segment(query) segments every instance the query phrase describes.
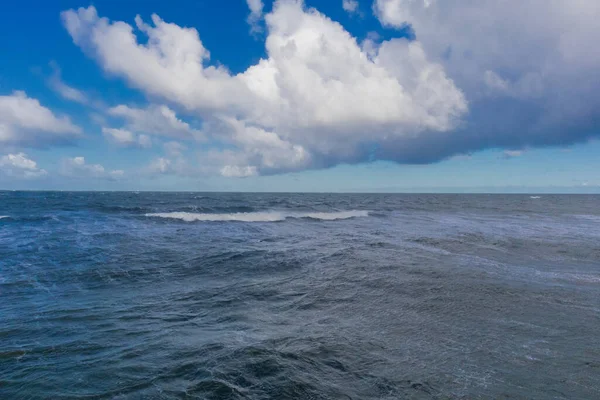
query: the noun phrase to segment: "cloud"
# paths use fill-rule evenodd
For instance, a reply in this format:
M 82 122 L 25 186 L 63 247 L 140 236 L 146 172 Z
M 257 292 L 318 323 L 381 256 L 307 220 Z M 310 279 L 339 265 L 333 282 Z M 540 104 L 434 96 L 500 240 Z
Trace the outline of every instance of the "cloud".
M 373 10 L 375 15 L 383 25 L 389 27 L 401 28 L 412 22 L 414 18 L 411 13 L 412 9 L 417 7 L 426 9 L 429 8 L 434 0 L 374 0 L 373 5 Z M 415 4 L 407 4 L 409 3 L 417 3 Z
M 134 108 L 124 105 L 120 105 L 107 110 L 107 114 L 125 119 L 127 129 L 132 131 L 178 139 L 194 139 L 201 140 L 204 134 L 199 130 L 191 128 L 190 125 L 177 117 L 175 112 L 165 105 L 151 105 L 145 109 L 139 108 Z
M 262 19 L 264 5 L 262 0 L 246 0 L 248 6 L 250 10 L 250 14 L 247 20 L 251 27 L 251 32 L 260 32 L 262 29 L 258 22 Z
M 470 114 L 463 125 L 450 135 L 440 136 L 434 141 L 404 143 L 405 148 L 416 149 L 417 145 L 426 150 L 419 159 L 428 162 L 461 151 L 472 151 L 495 147 L 510 148 L 529 146 L 562 146 L 585 141 L 600 134 L 600 57 L 595 38 L 600 37 L 600 3 L 594 0 L 577 0 L 570 2 L 558 0 L 531 0 L 511 2 L 510 6 L 494 0 L 467 1 L 453 0 L 375 0 L 373 10 L 384 26 L 398 28 L 410 24 L 423 48 L 433 61 L 442 65 L 448 75 L 465 94 L 470 103 Z
M 146 175 L 152 178 L 155 178 L 161 175 L 174 175 L 184 177 L 197 177 L 204 174 L 204 170 L 202 168 L 190 166 L 182 155 L 178 154 L 171 158 L 161 157 L 155 159 L 141 171 L 142 175 Z
M 61 70 L 56 62 L 52 61 L 50 64 L 53 70 L 53 73 L 48 80 L 48 85 L 56 92 L 62 97 L 67 100 L 76 102 L 84 105 L 89 103 L 88 97 L 81 91 L 68 85 L 62 81 L 61 74 Z
M 124 170 L 106 170 L 101 164 L 87 164 L 84 157 L 76 157 L 63 159 L 61 169 L 61 173 L 65 176 L 76 178 L 95 178 L 113 180 L 120 178 L 124 176 Z
M 105 137 L 112 143 L 122 147 L 128 147 L 149 148 L 152 146 L 152 142 L 149 136 L 143 134 L 137 135 L 128 130 L 122 129 L 109 128 L 103 127 L 102 131 Z
M 182 154 L 187 148 L 186 146 L 180 143 L 175 141 L 171 141 L 163 144 L 163 147 L 166 153 L 170 156 L 181 156 Z
M 503 157 L 507 159 L 518 157 L 522 156 L 524 152 L 520 150 L 505 150 L 503 153 Z
M 275 3 L 272 12 L 264 16 L 268 33 L 265 44 L 267 57 L 240 74 L 233 75 L 225 67 L 210 65 L 210 53 L 204 46 L 196 30 L 165 22 L 156 15 L 152 16 L 152 26 L 145 23 L 137 16 L 135 20 L 137 29 L 149 37 L 146 44 L 139 43 L 133 27 L 125 22 L 113 22 L 98 16 L 94 7 L 62 12 L 63 21 L 74 42 L 97 61 L 105 71 L 122 77 L 132 86 L 151 96 L 160 97 L 198 116 L 203 122 L 203 131 L 228 152 L 215 150 L 216 157 L 234 162 L 220 167 L 256 168 L 257 173 L 270 173 L 367 161 L 372 158 L 373 148 L 392 147 L 405 140 L 446 135 L 458 126 L 468 110 L 466 99 L 438 63 L 431 62 L 420 42 L 403 39 L 393 39 L 375 44 L 367 53 L 343 27 L 312 8 L 306 9 L 301 1 L 283 0 Z M 393 152 L 381 154 L 387 158 L 402 162 L 402 158 Z
M 147 169 L 152 174 L 165 174 L 170 173 L 172 172 L 171 167 L 172 161 L 169 159 L 162 157 L 160 157 L 151 162 Z
M 27 154 L 20 152 L 22 153 L 8 154 L 0 157 L 0 172 L 5 175 L 10 177 L 30 179 L 43 177 L 47 175 L 47 171 L 38 167 L 36 162 L 28 158 Z
M 271 173 L 377 160 L 389 160 L 406 163 L 427 163 L 488 148 L 508 149 L 556 145 L 563 146 L 587 140 L 600 134 L 600 56 L 593 38 L 600 36 L 600 8 L 596 0 L 528 0 L 506 6 L 493 0 L 475 2 L 426 0 L 374 0 L 373 11 L 386 28 L 403 28 L 410 25 L 417 40 L 368 38 L 359 44 L 342 26 L 297 0 L 278 0 L 264 17 L 267 33 L 265 43 L 266 57 L 237 75 L 212 60 L 196 29 L 184 28 L 153 15 L 151 25 L 136 16 L 134 25 L 99 17 L 94 7 L 62 12 L 63 22 L 75 42 L 107 72 L 125 79 L 128 84 L 202 119 L 204 132 L 217 149 L 207 152 L 221 167 L 255 167 L 258 173 Z M 261 2 L 253 2 L 250 9 L 262 18 Z
M 44 147 L 52 145 L 68 143 L 80 136 L 81 130 L 78 126 L 74 125 L 67 116 L 57 116 L 49 109 L 41 105 L 37 99 L 31 98 L 23 91 L 15 91 L 10 95 L 0 96 L 0 144 L 30 147 Z
M 342 0 L 342 5 L 344 10 L 349 13 L 352 14 L 358 11 L 358 8 L 359 4 L 357 0 Z
M 232 166 L 228 165 L 221 168 L 220 172 L 222 176 L 227 177 L 238 177 L 236 178 L 253 176 L 257 175 L 257 168 L 253 166 L 245 166 L 247 167 Z

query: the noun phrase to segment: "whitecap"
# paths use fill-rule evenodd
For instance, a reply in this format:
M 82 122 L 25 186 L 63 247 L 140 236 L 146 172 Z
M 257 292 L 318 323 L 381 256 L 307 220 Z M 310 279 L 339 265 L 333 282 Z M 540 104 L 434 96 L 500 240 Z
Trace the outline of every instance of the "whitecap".
M 550 279 L 556 280 L 573 282 L 580 283 L 589 283 L 596 284 L 600 283 L 600 275 L 596 274 L 582 273 L 556 272 L 539 272 L 538 270 L 537 274 Z
M 539 199 L 542 197 L 540 196 L 530 196 L 530 199 Z
M 10 216 L 0 216 L 0 219 L 10 218 Z
M 299 213 L 301 214 L 290 215 L 287 217 L 294 218 L 307 218 L 321 220 L 333 220 L 346 219 L 360 217 L 366 217 L 369 215 L 369 211 L 354 210 L 349 211 L 327 212 Z
M 351 210 L 350 211 L 328 212 L 286 212 L 276 211 L 228 213 L 222 214 L 200 213 L 181 212 L 151 213 L 145 214 L 146 217 L 152 217 L 176 219 L 182 220 L 187 222 L 202 221 L 206 222 L 227 221 L 252 222 L 274 222 L 283 221 L 289 218 L 305 218 L 328 221 L 361 217 L 365 217 L 369 215 L 369 211 Z

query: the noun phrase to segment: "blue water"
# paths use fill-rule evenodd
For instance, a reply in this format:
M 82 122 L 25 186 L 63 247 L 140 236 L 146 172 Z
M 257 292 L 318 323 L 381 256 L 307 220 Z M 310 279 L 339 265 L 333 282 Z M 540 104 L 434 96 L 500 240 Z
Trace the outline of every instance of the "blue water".
M 513 398 L 520 399 L 600 399 L 600 196 L 287 194 L 0 192 L 0 399 L 398 399 Z

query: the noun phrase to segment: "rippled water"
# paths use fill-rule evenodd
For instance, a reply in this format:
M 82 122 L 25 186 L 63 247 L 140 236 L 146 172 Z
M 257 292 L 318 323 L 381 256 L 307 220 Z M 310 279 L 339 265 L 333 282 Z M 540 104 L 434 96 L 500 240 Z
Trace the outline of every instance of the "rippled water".
M 600 399 L 600 196 L 450 195 L 112 193 L 0 192 L 0 399 L 160 399 L 183 398 L 234 399 L 330 398 L 334 399 L 459 398 Z

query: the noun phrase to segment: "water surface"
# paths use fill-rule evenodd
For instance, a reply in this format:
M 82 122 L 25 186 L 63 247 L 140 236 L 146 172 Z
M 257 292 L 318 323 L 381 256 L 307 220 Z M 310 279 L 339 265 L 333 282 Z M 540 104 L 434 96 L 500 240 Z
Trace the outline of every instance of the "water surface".
M 312 194 L 263 194 L 0 192 L 0 399 L 266 399 L 270 398 L 387 399 L 521 398 L 534 399 L 600 399 L 600 196 Z

